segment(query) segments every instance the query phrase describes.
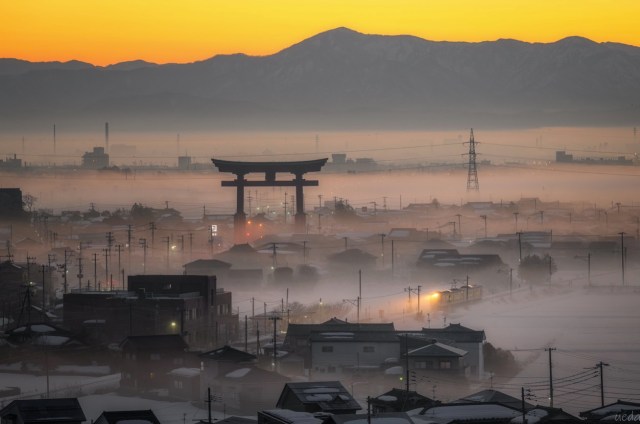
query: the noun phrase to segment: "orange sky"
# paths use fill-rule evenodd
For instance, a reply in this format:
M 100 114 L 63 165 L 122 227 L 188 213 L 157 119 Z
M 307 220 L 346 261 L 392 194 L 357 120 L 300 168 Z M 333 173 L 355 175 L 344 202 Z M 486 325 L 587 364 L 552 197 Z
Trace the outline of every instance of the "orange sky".
M 0 57 L 12 57 L 35 61 L 76 59 L 100 65 L 138 59 L 161 63 L 196 61 L 222 53 L 271 54 L 319 32 L 342 26 L 366 33 L 389 34 L 412 34 L 429 40 L 478 41 L 511 38 L 534 42 L 548 42 L 572 35 L 584 36 L 595 41 L 613 41 L 640 46 L 640 1 L 633 0 L 378 0 L 181 0 L 8 0 L 0 2 Z

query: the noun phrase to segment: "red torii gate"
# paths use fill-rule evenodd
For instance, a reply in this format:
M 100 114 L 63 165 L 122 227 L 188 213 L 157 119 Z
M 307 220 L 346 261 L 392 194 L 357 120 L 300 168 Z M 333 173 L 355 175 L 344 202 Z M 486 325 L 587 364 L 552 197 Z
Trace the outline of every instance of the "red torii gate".
M 319 182 L 315 180 L 306 180 L 302 177 L 308 172 L 319 172 L 326 163 L 328 158 L 305 161 L 275 162 L 256 162 L 230 161 L 212 158 L 213 165 L 221 172 L 228 172 L 236 175 L 236 180 L 220 182 L 222 187 L 237 187 L 236 213 L 234 215 L 234 230 L 236 243 L 244 239 L 245 235 L 246 215 L 244 211 L 244 187 L 296 187 L 296 203 L 295 226 L 297 232 L 304 232 L 306 228 L 306 215 L 304 211 L 304 205 L 303 186 L 318 186 Z M 252 173 L 265 173 L 264 180 L 246 180 L 245 176 Z M 290 173 L 296 177 L 292 180 L 276 180 L 276 173 Z

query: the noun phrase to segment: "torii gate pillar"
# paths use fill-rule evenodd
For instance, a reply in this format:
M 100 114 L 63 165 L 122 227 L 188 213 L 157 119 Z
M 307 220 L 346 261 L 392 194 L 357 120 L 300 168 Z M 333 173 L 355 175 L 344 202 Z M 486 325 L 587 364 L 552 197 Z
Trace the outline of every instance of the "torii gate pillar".
M 306 215 L 304 211 L 304 199 L 303 186 L 318 186 L 319 182 L 315 180 L 304 180 L 304 174 L 308 172 L 319 172 L 329 158 L 318 159 L 318 160 L 287 162 L 251 162 L 229 161 L 217 159 L 212 159 L 213 164 L 222 172 L 228 172 L 236 175 L 236 179 L 232 181 L 221 181 L 222 186 L 233 186 L 237 189 L 236 212 L 234 216 L 234 233 L 236 243 L 246 241 L 246 215 L 244 211 L 244 187 L 279 187 L 294 186 L 296 190 L 296 203 L 295 226 L 297 232 L 306 232 Z M 276 180 L 277 172 L 295 174 L 294 180 Z M 246 180 L 245 176 L 250 173 L 265 173 L 264 180 Z

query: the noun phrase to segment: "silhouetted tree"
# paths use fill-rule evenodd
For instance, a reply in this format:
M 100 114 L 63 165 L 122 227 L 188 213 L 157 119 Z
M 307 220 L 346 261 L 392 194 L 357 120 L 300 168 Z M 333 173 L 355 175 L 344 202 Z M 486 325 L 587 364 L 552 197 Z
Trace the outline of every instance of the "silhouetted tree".
M 505 376 L 515 375 L 519 370 L 519 366 L 515 359 L 514 355 L 510 351 L 495 347 L 490 343 L 486 342 L 483 346 L 484 363 L 486 371 L 496 373 Z
M 523 258 L 518 268 L 518 276 L 525 281 L 529 283 L 537 283 L 545 281 L 554 273 L 557 271 L 557 266 L 552 257 L 546 254 L 542 257 L 535 255 L 529 255 Z

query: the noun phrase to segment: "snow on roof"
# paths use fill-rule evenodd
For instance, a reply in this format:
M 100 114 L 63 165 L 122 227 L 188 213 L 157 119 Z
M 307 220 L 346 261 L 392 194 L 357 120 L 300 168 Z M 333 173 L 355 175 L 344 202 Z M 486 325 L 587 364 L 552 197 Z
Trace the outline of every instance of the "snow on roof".
M 404 371 L 403 367 L 401 366 L 394 366 L 385 370 L 384 374 L 387 375 L 401 375 Z
M 550 413 L 546 410 L 538 408 L 528 411 L 525 415 L 525 423 L 532 424 L 538 423 L 541 419 Z M 511 420 L 510 422 L 515 424 L 523 422 L 522 415 L 519 415 Z
M 43 333 L 55 331 L 56 330 L 52 327 L 48 325 L 42 324 L 35 324 L 30 326 L 31 331 L 37 332 L 41 332 Z
M 522 414 L 518 411 L 501 405 L 493 404 L 462 404 L 458 405 L 436 406 L 425 410 L 423 416 L 428 418 L 443 419 L 469 419 L 512 418 Z
M 189 368 L 184 367 L 180 368 L 174 369 L 168 372 L 168 376 L 169 375 L 180 377 L 184 377 L 188 378 L 193 377 L 200 375 L 201 371 L 199 368 Z
M 246 376 L 251 370 L 250 368 L 241 368 L 230 372 L 225 375 L 226 378 L 242 378 Z
M 118 420 L 118 424 L 147 424 L 152 423 L 152 421 L 141 419 L 120 419 L 122 420 Z
M 394 402 L 398 400 L 399 399 L 395 396 L 387 395 L 382 395 L 375 398 L 378 400 L 386 402 Z
M 307 401 L 318 402 L 329 402 L 333 400 L 333 396 L 329 394 L 325 393 L 322 393 L 318 394 L 306 395 L 305 398 Z
M 323 386 L 315 386 L 317 387 L 308 388 L 303 390 L 303 393 L 307 394 L 320 393 L 339 393 L 340 389 L 339 388 Z
M 48 335 L 44 335 L 37 338 L 34 342 L 34 344 L 44 346 L 44 345 L 53 346 L 60 346 L 69 341 L 71 339 L 68 337 L 62 336 Z

